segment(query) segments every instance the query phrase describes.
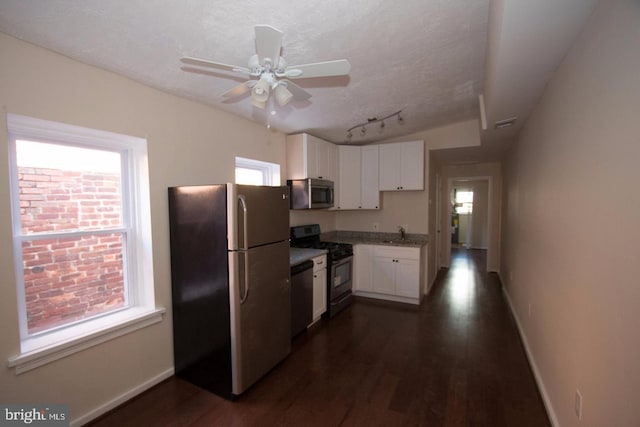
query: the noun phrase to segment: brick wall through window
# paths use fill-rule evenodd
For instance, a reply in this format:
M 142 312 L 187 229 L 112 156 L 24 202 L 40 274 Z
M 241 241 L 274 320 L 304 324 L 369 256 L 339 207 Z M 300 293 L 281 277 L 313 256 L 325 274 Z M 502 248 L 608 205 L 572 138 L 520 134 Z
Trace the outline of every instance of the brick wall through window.
M 29 333 L 33 333 L 116 309 L 125 305 L 123 249 L 125 245 L 123 234 L 119 232 L 99 233 L 95 232 L 77 236 L 58 238 L 47 237 L 33 238 L 22 243 L 24 282 L 28 329 Z M 22 234 L 47 233 L 122 227 L 121 210 L 120 174 L 67 171 L 19 167 L 19 193 Z

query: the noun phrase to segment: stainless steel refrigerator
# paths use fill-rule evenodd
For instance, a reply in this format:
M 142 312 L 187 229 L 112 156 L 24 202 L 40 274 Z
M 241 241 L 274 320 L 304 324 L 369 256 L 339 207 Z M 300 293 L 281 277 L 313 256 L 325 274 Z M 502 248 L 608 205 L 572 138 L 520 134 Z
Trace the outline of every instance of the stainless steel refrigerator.
M 177 375 L 201 387 L 230 399 L 240 395 L 290 353 L 291 309 L 289 253 L 289 187 L 266 187 L 223 184 L 219 185 L 191 186 L 169 188 L 172 296 L 175 370 Z

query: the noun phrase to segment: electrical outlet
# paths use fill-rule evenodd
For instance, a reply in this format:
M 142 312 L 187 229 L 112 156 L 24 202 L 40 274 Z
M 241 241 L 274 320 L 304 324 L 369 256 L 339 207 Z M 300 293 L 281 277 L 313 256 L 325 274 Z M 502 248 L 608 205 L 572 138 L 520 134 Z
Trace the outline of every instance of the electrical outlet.
M 378 231 L 379 229 L 379 223 L 375 222 L 373 224 L 373 231 Z
M 577 391 L 576 389 L 575 400 L 575 412 L 578 419 L 579 420 L 583 419 L 582 418 L 582 396 L 578 389 Z

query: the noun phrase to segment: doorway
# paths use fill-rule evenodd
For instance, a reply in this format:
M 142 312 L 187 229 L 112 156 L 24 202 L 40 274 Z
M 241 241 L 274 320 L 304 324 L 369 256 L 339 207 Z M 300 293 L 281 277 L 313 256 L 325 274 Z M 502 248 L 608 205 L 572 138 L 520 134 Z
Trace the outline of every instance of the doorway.
M 443 188 L 441 202 L 441 227 L 443 231 L 439 242 L 442 248 L 440 267 L 450 267 L 453 249 L 481 251 L 486 252 L 486 271 L 497 271 L 496 256 L 497 250 L 492 243 L 493 223 L 493 176 L 475 176 L 473 177 L 450 177 L 447 181 L 446 189 Z

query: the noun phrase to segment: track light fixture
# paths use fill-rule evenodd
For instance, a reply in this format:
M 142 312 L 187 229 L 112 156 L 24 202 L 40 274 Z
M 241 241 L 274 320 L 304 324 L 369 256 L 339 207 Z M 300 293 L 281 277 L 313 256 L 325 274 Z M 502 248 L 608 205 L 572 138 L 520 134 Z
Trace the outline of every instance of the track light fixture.
M 375 123 L 380 123 L 378 131 L 380 134 L 384 132 L 385 126 L 386 128 L 385 120 L 389 119 L 397 115 L 398 124 L 404 124 L 404 120 L 401 115 L 402 110 L 398 111 L 393 113 L 386 116 L 380 118 L 374 117 L 368 118 L 366 122 L 357 124 L 353 126 L 347 130 L 346 141 L 347 142 L 351 141 L 353 137 L 352 131 L 355 129 L 360 128 L 360 136 L 365 138 L 367 131 L 366 126 Z

